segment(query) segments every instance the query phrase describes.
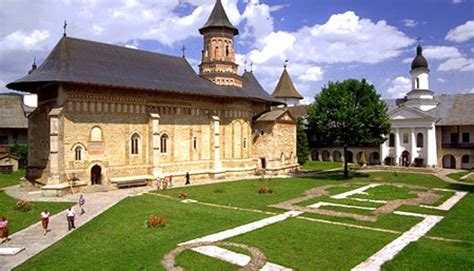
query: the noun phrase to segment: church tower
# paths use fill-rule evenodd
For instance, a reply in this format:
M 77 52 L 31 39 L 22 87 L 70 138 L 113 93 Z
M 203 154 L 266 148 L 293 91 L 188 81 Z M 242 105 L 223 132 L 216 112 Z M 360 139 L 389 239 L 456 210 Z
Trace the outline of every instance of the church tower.
M 235 62 L 234 35 L 235 36 L 239 34 L 238 29 L 234 27 L 229 20 L 220 0 L 217 0 L 215 5 L 209 18 L 203 27 L 198 30 L 203 36 L 203 41 L 202 60 L 199 66 L 200 70 L 200 76 L 209 80 L 218 85 L 226 85 L 242 87 L 242 81 L 238 73 L 238 66 Z
M 299 104 L 299 100 L 304 99 L 298 92 L 294 85 L 290 76 L 287 70 L 287 66 L 285 61 L 284 69 L 273 93 L 272 92 L 272 96 L 277 99 L 284 103 L 288 106 L 295 106 Z
M 437 103 L 434 98 L 434 94 L 429 88 L 429 74 L 428 63 L 422 53 L 422 49 L 421 45 L 418 45 L 416 51 L 416 55 L 412 62 L 411 67 L 410 73 L 412 78 L 412 89 L 407 95 L 407 102 L 405 102 L 406 105 L 425 111 L 431 110 L 437 106 Z

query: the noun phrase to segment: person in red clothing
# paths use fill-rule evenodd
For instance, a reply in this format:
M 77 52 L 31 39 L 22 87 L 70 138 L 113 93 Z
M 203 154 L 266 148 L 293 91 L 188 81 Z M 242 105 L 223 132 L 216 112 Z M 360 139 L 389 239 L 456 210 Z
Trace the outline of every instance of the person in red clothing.
M 9 236 L 9 229 L 8 231 L 9 222 L 7 218 L 6 217 L 2 217 L 2 219 L 0 222 L 0 233 L 1 243 L 2 243 L 6 242 L 10 240 L 8 236 Z

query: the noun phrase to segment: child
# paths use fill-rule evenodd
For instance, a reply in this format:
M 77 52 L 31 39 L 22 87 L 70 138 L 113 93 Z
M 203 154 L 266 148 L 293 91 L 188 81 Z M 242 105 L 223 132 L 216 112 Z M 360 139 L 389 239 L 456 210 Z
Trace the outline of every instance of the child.
M 169 188 L 172 188 L 173 186 L 172 180 L 173 176 L 171 174 L 169 177 L 168 184 Z
M 160 190 L 161 188 L 161 177 L 157 177 L 156 184 L 157 190 Z
M 49 219 L 50 213 L 45 209 L 42 213 L 41 211 L 40 218 L 43 231 L 43 235 L 46 235 L 48 230 Z
M 0 222 L 0 233 L 1 243 L 2 243 L 6 242 L 10 240 L 8 236 L 9 236 L 8 226 L 9 222 L 6 217 L 2 217 L 2 219 Z
M 85 197 L 84 199 L 83 195 L 80 195 L 79 201 L 80 211 L 80 215 L 84 214 L 85 212 L 84 208 L 83 207 L 85 204 Z

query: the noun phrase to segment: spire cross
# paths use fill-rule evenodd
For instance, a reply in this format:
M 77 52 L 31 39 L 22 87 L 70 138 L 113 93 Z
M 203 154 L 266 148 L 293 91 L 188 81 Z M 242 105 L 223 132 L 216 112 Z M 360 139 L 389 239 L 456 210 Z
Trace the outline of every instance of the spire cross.
M 420 42 L 422 38 L 421 37 L 417 37 L 418 45 L 420 45 Z
M 181 51 L 182 49 L 182 57 L 185 58 L 186 56 L 185 55 L 186 49 L 185 45 L 183 45 Z
M 66 31 L 67 29 L 67 22 L 65 19 L 63 27 L 64 31 L 63 36 L 66 37 L 67 35 Z
M 253 72 L 253 62 L 250 62 L 250 72 Z
M 284 68 L 286 69 L 288 64 L 288 60 L 285 60 L 284 63 Z

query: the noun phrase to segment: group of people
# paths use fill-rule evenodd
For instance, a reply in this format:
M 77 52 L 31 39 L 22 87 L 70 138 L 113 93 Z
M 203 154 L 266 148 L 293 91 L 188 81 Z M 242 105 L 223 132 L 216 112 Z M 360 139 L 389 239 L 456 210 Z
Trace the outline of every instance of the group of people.
M 9 223 L 8 219 L 4 215 L 0 222 L 0 236 L 1 244 L 10 240 L 9 235 Z M 46 235 L 50 230 L 48 229 L 50 216 L 49 210 L 45 209 L 40 214 L 40 219 L 42 231 L 43 235 Z M 68 227 L 69 231 L 76 228 L 74 224 L 76 213 L 70 206 L 66 212 L 66 219 L 68 223 Z M 83 195 L 80 195 L 78 202 L 80 209 L 80 215 L 85 213 L 84 207 L 85 203 L 85 199 Z
M 160 178 L 162 177 L 157 177 L 156 184 L 157 190 L 161 190 L 161 189 L 165 190 L 168 188 L 172 188 L 173 186 L 173 176 L 171 175 L 166 177 Z M 185 176 L 185 185 L 190 185 L 190 175 L 188 171 Z

